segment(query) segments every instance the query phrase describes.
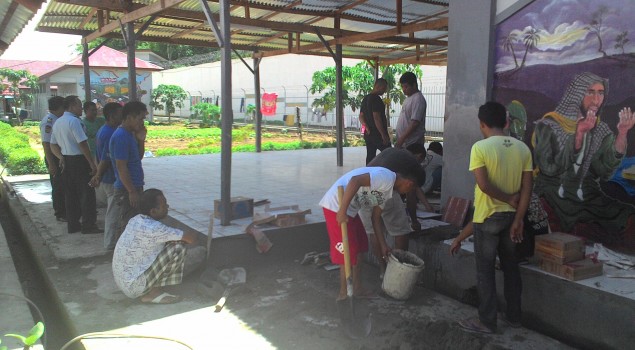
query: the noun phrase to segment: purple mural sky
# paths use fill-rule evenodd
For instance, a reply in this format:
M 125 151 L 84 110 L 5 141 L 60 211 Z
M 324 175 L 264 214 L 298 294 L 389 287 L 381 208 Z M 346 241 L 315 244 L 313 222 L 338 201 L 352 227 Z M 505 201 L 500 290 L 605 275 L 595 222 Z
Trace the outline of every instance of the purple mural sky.
M 597 34 L 598 28 L 602 43 L 602 51 L 609 55 L 635 52 L 635 33 L 627 33 L 625 37 L 630 40 L 623 45 L 616 48 L 619 36 L 632 27 L 635 20 L 635 1 L 631 0 L 536 0 L 499 25 L 497 39 L 497 57 L 496 72 L 511 70 L 522 63 L 526 48 L 525 42 L 526 34 L 534 30 L 534 37 L 538 37 L 535 47 L 531 48 L 525 57 L 524 66 L 547 63 L 558 65 L 587 61 L 603 56 Z M 603 7 L 607 10 L 599 17 L 602 26 L 591 26 L 594 17 Z M 508 34 L 515 38 L 507 49 L 503 49 Z M 516 57 L 515 61 L 512 53 L 511 46 Z

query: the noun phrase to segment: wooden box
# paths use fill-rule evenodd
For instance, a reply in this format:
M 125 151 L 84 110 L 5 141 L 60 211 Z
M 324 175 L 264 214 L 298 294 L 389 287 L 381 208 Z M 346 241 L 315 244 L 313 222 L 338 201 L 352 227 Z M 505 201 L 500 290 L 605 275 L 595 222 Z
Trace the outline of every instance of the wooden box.
M 252 198 L 239 196 L 237 197 L 233 197 L 230 199 L 231 203 L 231 220 L 239 219 L 241 218 L 252 217 L 253 215 L 254 202 Z M 222 210 L 220 204 L 221 200 L 214 200 L 214 218 L 220 219 L 222 214 Z
M 543 270 L 569 280 L 575 281 L 589 278 L 602 275 L 603 271 L 603 262 L 587 258 L 579 261 L 562 264 L 560 264 L 541 259 L 540 262 L 539 267 Z
M 536 249 L 535 252 L 535 257 L 540 259 L 559 264 L 565 264 L 565 263 L 578 261 L 584 259 L 585 253 L 584 251 L 565 251 L 563 256 L 554 255 L 549 253 L 542 250 Z
M 558 232 L 554 232 L 546 235 L 540 235 L 536 236 L 536 250 L 539 247 L 543 248 L 546 252 L 550 250 L 555 252 L 576 251 L 580 250 L 584 251 L 584 241 L 582 238 L 572 235 Z

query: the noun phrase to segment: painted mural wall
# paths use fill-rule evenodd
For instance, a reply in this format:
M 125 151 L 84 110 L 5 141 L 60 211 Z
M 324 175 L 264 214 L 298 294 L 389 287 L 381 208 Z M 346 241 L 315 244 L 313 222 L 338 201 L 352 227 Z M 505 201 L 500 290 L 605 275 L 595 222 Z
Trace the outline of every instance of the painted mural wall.
M 129 93 L 128 88 L 129 76 L 128 72 L 123 70 L 101 69 L 90 69 L 90 83 L 92 100 L 102 106 L 110 102 L 117 102 L 123 104 L 129 101 Z M 153 73 L 146 71 L 138 71 L 136 75 L 137 91 L 137 96 L 140 101 L 147 103 L 149 92 L 152 86 L 151 79 Z M 79 80 L 79 85 L 84 91 L 84 80 Z M 83 91 L 80 96 L 84 96 Z
M 510 131 L 517 137 L 525 141 L 533 150 L 535 167 L 534 192 L 539 195 L 549 215 L 552 230 L 578 234 L 610 245 L 635 247 L 635 115 L 635 3 L 631 0 L 535 0 L 499 24 L 496 30 L 496 45 L 495 72 L 493 92 L 494 99 L 508 107 L 511 119 Z

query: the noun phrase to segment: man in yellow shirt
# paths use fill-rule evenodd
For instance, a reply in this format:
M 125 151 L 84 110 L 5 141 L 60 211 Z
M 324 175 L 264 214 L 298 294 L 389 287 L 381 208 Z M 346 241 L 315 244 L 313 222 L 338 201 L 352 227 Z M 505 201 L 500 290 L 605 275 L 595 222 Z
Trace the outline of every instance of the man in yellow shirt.
M 460 326 L 468 330 L 486 333 L 496 332 L 497 312 L 497 298 L 495 282 L 495 260 L 498 253 L 504 277 L 504 291 L 506 302 L 506 310 L 502 315 L 504 320 L 512 327 L 520 327 L 521 315 L 521 297 L 522 285 L 515 245 L 523 240 L 523 219 L 528 207 L 532 188 L 532 161 L 530 149 L 522 142 L 510 136 L 505 135 L 506 113 L 505 107 L 495 102 L 488 102 L 479 108 L 480 129 L 485 139 L 477 142 L 472 146 L 469 169 L 476 177 L 474 223 L 474 240 L 477 275 L 477 287 L 480 301 L 478 318 L 472 318 L 459 322 Z

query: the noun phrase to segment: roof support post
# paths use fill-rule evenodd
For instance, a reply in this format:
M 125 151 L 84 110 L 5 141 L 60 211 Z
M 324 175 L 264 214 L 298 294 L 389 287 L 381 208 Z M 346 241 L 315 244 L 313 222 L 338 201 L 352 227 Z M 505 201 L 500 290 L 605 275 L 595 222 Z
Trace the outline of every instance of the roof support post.
M 344 134 L 343 111 L 342 93 L 343 89 L 342 72 L 343 71 L 342 64 L 342 45 L 337 43 L 335 52 L 336 74 L 336 129 L 337 135 L 336 139 L 337 149 L 337 166 L 342 167 L 343 165 L 343 138 Z
M 91 95 L 90 76 L 89 61 L 88 42 L 82 42 L 82 49 L 83 47 L 82 58 L 83 68 L 84 80 L 85 98 L 85 102 L 91 101 Z
M 127 52 L 128 74 L 128 95 L 129 101 L 138 101 L 137 93 L 136 70 L 135 60 L 136 42 L 136 36 L 134 30 L 134 22 L 126 22 L 127 31 L 126 29 L 127 43 Z
M 262 136 L 261 138 L 262 130 L 262 114 L 261 110 L 260 77 L 260 73 L 259 66 L 262 59 L 255 57 L 253 59 L 254 72 L 253 70 L 254 78 L 254 93 L 256 112 L 256 128 L 255 132 L 256 136 L 256 142 L 255 146 L 257 154 L 261 152 L 261 148 Z
M 219 0 L 220 25 L 222 41 L 223 44 L 220 49 L 221 53 L 221 126 L 222 130 L 221 143 L 221 225 L 225 226 L 231 224 L 231 184 L 232 130 L 233 121 L 232 100 L 232 77 L 230 29 L 230 5 L 229 0 Z
M 335 53 L 334 57 L 336 66 L 336 135 L 337 157 L 337 166 L 342 167 L 343 165 L 343 152 L 344 128 L 343 103 L 342 98 L 343 86 L 342 75 L 343 71 L 342 62 L 342 44 L 335 44 Z M 335 29 L 340 29 L 340 17 L 336 15 L 334 25 Z

